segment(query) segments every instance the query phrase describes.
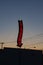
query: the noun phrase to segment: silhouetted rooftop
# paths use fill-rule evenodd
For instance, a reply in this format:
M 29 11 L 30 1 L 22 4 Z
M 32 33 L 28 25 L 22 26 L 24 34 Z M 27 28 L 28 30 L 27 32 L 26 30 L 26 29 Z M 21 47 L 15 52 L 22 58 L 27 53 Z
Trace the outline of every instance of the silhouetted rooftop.
M 42 65 L 42 51 L 40 50 L 36 50 L 28 49 L 16 48 L 9 48 L 5 47 L 2 51 L 0 48 L 0 65 Z

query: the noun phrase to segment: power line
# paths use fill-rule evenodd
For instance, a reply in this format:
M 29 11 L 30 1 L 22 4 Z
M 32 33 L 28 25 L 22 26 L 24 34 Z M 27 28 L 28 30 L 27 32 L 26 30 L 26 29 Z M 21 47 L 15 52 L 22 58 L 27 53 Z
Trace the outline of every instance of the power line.
M 26 42 L 27 39 L 29 42 L 30 38 L 32 40 L 34 38 L 43 37 L 43 32 L 42 34 L 38 34 L 34 36 L 26 38 L 25 38 L 22 40 Z M 1 46 L 1 49 L 3 49 L 3 45 L 5 44 L 14 43 L 18 41 L 10 41 L 8 42 L 0 42 Z M 41 43 L 42 45 L 43 42 L 36 42 L 32 41 L 35 42 L 30 44 L 36 44 L 34 43 L 39 44 Z
M 25 38 L 24 37 L 23 41 L 29 40 L 34 38 L 43 37 L 43 33 L 42 33 L 35 35 L 31 37 Z
M 24 38 L 23 41 L 26 41 L 34 38 L 43 37 L 43 33 L 39 34 L 38 34 L 31 37 Z M 4 42 L 4 44 L 9 43 L 13 43 L 18 41 L 7 41 L 9 42 Z
M 8 41 L 10 42 L 4 42 L 7 43 L 13 43 L 17 41 L 10 41 L 12 42 Z

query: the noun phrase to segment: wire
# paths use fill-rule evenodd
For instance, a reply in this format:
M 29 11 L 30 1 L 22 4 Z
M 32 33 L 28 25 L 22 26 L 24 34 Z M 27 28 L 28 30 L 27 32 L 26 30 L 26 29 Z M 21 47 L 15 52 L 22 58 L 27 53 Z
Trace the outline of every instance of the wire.
M 8 41 L 10 42 L 4 42 L 7 43 L 13 43 L 17 41 L 10 41 L 12 42 Z
M 22 40 L 24 41 L 35 38 L 42 37 L 43 37 L 43 33 L 39 34 L 38 34 L 31 37 L 25 38 Z
M 43 33 L 42 33 L 35 35 L 31 37 L 25 38 L 24 37 L 23 41 L 26 41 L 34 38 L 43 37 Z M 4 44 L 9 43 L 13 43 L 18 41 L 10 41 L 8 42 L 4 42 Z M 2 43 L 1 41 L 0 44 Z

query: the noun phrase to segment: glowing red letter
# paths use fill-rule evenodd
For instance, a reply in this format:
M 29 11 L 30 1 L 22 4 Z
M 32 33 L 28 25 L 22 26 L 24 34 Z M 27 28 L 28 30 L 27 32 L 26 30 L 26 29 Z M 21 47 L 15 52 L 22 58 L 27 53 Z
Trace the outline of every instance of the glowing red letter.
M 18 20 L 19 27 L 19 31 L 17 41 L 17 46 L 20 47 L 22 46 L 22 42 L 23 30 L 23 21 L 22 20 Z

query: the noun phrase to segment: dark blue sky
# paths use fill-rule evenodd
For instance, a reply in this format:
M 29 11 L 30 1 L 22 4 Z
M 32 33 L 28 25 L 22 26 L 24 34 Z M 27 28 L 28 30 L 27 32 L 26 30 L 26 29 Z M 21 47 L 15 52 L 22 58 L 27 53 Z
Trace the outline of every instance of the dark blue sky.
M 38 34 L 43 33 L 43 0 L 0 0 L 0 41 L 11 41 L 16 40 L 18 33 L 18 20 L 21 19 L 23 20 L 24 27 L 24 31 L 23 38 L 25 38 Z

